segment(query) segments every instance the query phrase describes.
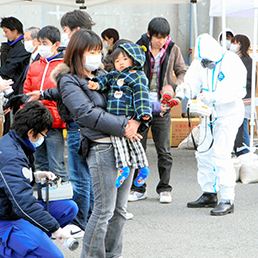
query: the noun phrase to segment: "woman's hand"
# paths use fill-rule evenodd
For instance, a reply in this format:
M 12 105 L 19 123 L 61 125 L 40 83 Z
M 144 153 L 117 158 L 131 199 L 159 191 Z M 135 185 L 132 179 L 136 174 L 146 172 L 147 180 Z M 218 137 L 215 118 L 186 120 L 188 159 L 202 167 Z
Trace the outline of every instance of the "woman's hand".
M 143 138 L 142 137 L 141 135 L 137 133 L 138 128 L 140 124 L 141 123 L 135 120 L 129 120 L 125 130 L 124 136 L 125 136 L 131 140 L 131 142 L 133 142 L 133 138 L 139 141 Z
M 28 101 L 28 102 L 38 100 L 40 100 L 40 91 L 34 91 L 32 92 L 26 93 L 27 96 L 31 96 Z
M 149 120 L 150 118 L 150 116 L 149 115 L 145 115 L 141 118 L 144 120 Z
M 97 90 L 98 86 L 96 83 L 90 80 L 88 82 L 88 88 L 92 90 Z

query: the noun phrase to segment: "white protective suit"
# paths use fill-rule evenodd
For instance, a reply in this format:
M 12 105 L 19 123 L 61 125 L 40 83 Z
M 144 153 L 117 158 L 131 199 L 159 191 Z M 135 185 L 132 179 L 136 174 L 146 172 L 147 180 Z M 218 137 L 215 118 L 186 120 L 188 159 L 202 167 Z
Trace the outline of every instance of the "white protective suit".
M 192 98 L 199 94 L 202 88 L 202 99 L 214 106 L 216 116 L 213 122 L 213 132 L 214 142 L 212 148 L 209 149 L 212 141 L 212 137 L 210 127 L 208 124 L 209 118 L 205 117 L 201 125 L 198 151 L 196 152 L 196 156 L 198 164 L 198 180 L 203 192 L 216 193 L 220 190 L 220 199 L 234 201 L 235 172 L 231 158 L 231 152 L 233 149 L 234 142 L 239 126 L 242 124 L 244 116 L 244 107 L 242 99 L 246 94 L 246 78 L 247 74 L 246 69 L 241 60 L 235 53 L 228 51 L 224 53 L 222 48 L 216 40 L 207 34 L 202 34 L 197 38 L 195 48 L 195 58 L 189 68 L 184 78 L 184 82 L 176 88 L 176 96 L 190 98 Z M 203 68 L 201 65 L 201 59 L 207 59 L 215 62 L 215 69 Z

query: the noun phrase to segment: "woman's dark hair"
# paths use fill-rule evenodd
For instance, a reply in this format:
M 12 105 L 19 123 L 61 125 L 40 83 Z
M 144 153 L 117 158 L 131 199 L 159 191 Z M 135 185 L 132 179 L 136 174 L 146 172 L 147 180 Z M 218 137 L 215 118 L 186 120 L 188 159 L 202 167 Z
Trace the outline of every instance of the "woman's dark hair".
M 248 52 L 250 47 L 250 41 L 248 37 L 244 35 L 238 34 L 234 36 L 231 41 L 233 43 L 238 43 L 242 46 L 240 46 L 240 51 L 241 55 L 247 57 L 249 59 L 251 59 L 251 57 L 250 57 Z
M 126 52 L 125 50 L 119 47 L 117 47 L 114 51 L 113 53 L 112 51 L 112 56 L 113 64 L 115 64 L 115 60 L 116 60 L 120 53 L 122 53 L 124 57 L 128 57 L 131 58 Z
M 17 18 L 13 17 L 5 17 L 3 18 L 2 19 L 0 25 L 1 28 L 5 27 L 11 30 L 12 31 L 17 30 L 19 34 L 24 34 L 23 30 L 23 26 L 22 24 Z
M 66 52 L 64 56 L 64 62 L 66 65 L 70 67 L 71 73 L 72 75 L 76 74 L 81 78 L 85 77 L 84 76 L 85 71 L 84 73 L 83 55 L 84 51 L 89 51 L 93 49 L 98 50 L 102 50 L 103 46 L 101 38 L 94 32 L 89 30 L 81 29 L 80 29 L 73 34 L 68 45 L 66 49 Z
M 73 10 L 75 11 L 68 12 L 63 15 L 60 22 L 61 26 L 61 27 L 68 26 L 71 31 L 75 29 L 76 27 L 80 27 L 80 29 L 83 29 L 92 30 L 92 26 L 96 24 L 92 21 L 92 20 L 91 16 L 86 12 L 79 10 Z
M 119 40 L 119 34 L 117 30 L 113 28 L 109 28 L 105 30 L 101 33 L 101 35 L 102 39 L 106 40 L 106 36 L 108 39 L 112 38 L 114 39 L 113 44 L 118 40 Z
M 47 129 L 48 131 L 52 128 L 53 118 L 50 112 L 45 106 L 40 103 L 36 101 L 32 101 L 25 104 L 24 107 L 17 112 L 14 117 L 14 121 L 12 125 L 11 129 L 14 129 L 19 136 L 24 139 L 28 137 L 27 133 L 28 133 L 29 130 L 33 129 L 33 135 L 35 138 L 38 134 Z
M 150 39 L 151 39 L 154 34 L 154 36 L 158 36 L 160 35 L 165 38 L 166 37 L 170 34 L 170 26 L 168 22 L 165 18 L 161 17 L 155 17 L 150 21 L 148 25 L 148 29 L 147 29 L 149 33 Z
M 37 38 L 39 41 L 40 37 L 42 39 L 46 38 L 52 42 L 52 44 L 55 44 L 56 42 L 60 42 L 60 32 L 58 28 L 50 25 L 48 26 L 46 26 L 41 29 L 38 33 Z

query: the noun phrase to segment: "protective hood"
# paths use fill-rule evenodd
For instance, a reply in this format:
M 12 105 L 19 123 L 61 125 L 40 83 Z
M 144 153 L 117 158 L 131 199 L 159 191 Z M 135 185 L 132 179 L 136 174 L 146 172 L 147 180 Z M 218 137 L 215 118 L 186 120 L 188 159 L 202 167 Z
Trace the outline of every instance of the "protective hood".
M 232 36 L 235 36 L 234 32 L 229 28 L 226 28 L 226 32 L 230 32 L 234 35 Z M 222 35 L 223 31 L 221 31 L 218 37 L 218 41 L 220 44 L 220 36 Z
M 196 40 L 195 49 L 195 56 L 194 54 L 195 59 L 206 59 L 217 62 L 217 61 L 221 60 L 223 53 L 223 49 L 220 45 L 213 37 L 206 33 L 205 34 L 201 34 Z
M 117 46 L 125 50 L 128 55 L 133 59 L 134 63 L 134 69 L 142 69 L 144 65 L 146 59 L 144 50 L 143 50 L 142 46 L 132 43 L 128 43 Z

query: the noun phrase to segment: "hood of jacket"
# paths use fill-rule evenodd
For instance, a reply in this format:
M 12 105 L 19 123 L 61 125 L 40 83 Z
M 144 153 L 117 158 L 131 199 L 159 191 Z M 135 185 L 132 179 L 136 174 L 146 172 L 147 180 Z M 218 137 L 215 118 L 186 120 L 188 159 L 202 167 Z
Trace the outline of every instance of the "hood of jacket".
M 51 78 L 54 83 L 57 84 L 58 77 L 69 73 L 70 71 L 70 67 L 65 64 L 66 63 L 62 63 L 58 65 L 51 73 Z
M 142 47 L 136 44 L 132 43 L 127 43 L 117 46 L 121 48 L 133 59 L 134 67 L 133 65 L 133 69 L 142 69 L 146 60 L 145 53 Z
M 194 58 L 199 60 L 202 59 L 207 59 L 211 61 L 217 62 L 217 61 L 221 60 L 223 53 L 223 49 L 220 45 L 213 37 L 206 33 L 199 35 L 197 39 L 196 40 L 195 47 L 195 51 Z

